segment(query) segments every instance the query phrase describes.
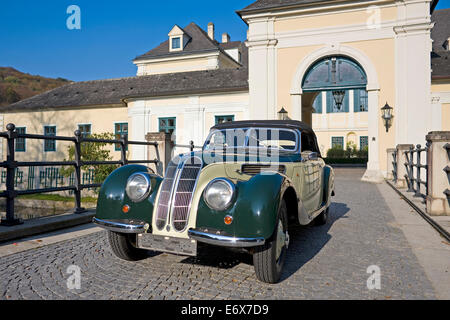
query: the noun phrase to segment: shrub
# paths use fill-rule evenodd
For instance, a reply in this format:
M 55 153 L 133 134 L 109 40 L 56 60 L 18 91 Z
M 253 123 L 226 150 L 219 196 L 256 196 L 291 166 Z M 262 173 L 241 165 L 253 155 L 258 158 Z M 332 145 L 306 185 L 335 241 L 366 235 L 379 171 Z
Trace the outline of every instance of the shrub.
M 109 161 L 113 159 L 110 155 L 110 150 L 106 149 L 107 143 L 90 143 L 86 142 L 81 144 L 81 161 Z M 94 169 L 94 183 L 102 183 L 111 172 L 118 168 L 118 165 L 91 165 L 83 167 L 84 170 Z M 114 134 L 110 133 L 102 133 L 98 134 L 93 134 L 88 137 L 98 139 L 113 140 L 115 139 Z M 73 145 L 68 147 L 68 160 L 65 159 L 64 161 L 74 161 L 75 157 L 75 148 Z M 74 172 L 75 168 L 72 166 L 62 168 L 61 173 L 63 176 L 68 177 Z
M 344 158 L 345 156 L 345 151 L 342 146 L 338 145 L 335 146 L 327 151 L 327 158 Z

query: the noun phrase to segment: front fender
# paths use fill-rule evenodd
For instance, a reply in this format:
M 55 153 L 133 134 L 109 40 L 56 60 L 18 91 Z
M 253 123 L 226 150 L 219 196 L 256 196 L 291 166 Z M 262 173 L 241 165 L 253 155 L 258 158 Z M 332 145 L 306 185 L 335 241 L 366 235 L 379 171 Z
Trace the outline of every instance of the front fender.
M 112 172 L 103 183 L 99 193 L 96 212 L 96 218 L 103 220 L 119 220 L 134 219 L 148 222 L 151 226 L 152 216 L 155 200 L 162 178 L 152 173 L 147 167 L 140 165 L 128 165 L 119 168 Z M 131 201 L 126 194 L 125 190 L 127 181 L 130 176 L 138 172 L 142 172 L 148 174 L 150 178 L 152 191 L 146 200 L 136 203 Z M 130 206 L 130 210 L 126 214 L 122 212 L 122 207 L 126 204 Z
M 237 194 L 235 202 L 228 210 L 222 211 L 216 211 L 209 208 L 201 196 L 199 203 L 196 224 L 197 228 L 203 228 L 223 231 L 232 236 L 245 238 L 256 237 L 262 237 L 266 239 L 271 237 L 277 224 L 277 214 L 281 199 L 284 192 L 290 183 L 287 178 L 279 174 L 259 174 L 246 181 L 238 181 L 236 184 L 236 190 Z M 228 215 L 233 216 L 233 221 L 231 225 L 225 225 L 224 218 Z

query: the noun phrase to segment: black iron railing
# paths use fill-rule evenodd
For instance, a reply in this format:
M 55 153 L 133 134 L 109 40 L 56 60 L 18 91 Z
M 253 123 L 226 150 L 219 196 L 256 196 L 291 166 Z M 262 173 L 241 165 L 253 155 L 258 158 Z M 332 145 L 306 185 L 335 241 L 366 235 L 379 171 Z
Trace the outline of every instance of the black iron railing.
M 193 149 L 202 149 L 202 146 L 196 146 L 194 145 L 194 141 L 191 140 L 189 143 L 189 145 L 175 144 L 174 147 L 182 148 L 186 148 L 190 149 L 191 152 L 195 150 Z
M 446 143 L 443 148 L 445 149 L 447 153 L 447 158 L 449 162 L 450 160 L 450 143 Z M 450 186 L 450 166 L 447 166 L 443 169 L 445 173 L 446 171 L 447 177 L 447 179 Z M 448 187 L 444 192 L 445 195 L 450 206 L 450 190 Z
M 86 212 L 85 208 L 81 208 L 81 190 L 100 187 L 102 183 L 93 183 L 83 184 L 81 176 L 83 166 L 94 165 L 118 165 L 123 166 L 129 164 L 156 164 L 160 163 L 158 151 L 158 142 L 146 142 L 128 141 L 127 136 L 122 136 L 119 140 L 96 139 L 95 138 L 83 137 L 80 131 L 76 130 L 73 137 L 63 136 L 55 136 L 31 134 L 20 134 L 16 132 L 14 123 L 6 126 L 7 132 L 0 132 L 0 138 L 6 139 L 7 143 L 7 152 L 6 161 L 0 162 L 0 167 L 6 168 L 6 190 L 0 193 L 0 197 L 6 198 L 6 219 L 2 219 L 1 225 L 10 226 L 24 223 L 21 220 L 15 217 L 14 208 L 14 201 L 17 196 L 44 193 L 64 191 L 73 191 L 75 196 L 75 205 L 74 212 L 79 213 Z M 74 185 L 68 186 L 60 186 L 23 190 L 15 190 L 15 172 L 17 168 L 24 167 L 44 167 L 46 166 L 73 166 L 75 170 L 74 175 Z M 18 138 L 23 139 L 31 139 L 49 141 L 64 141 L 74 143 L 75 150 L 74 157 L 74 161 L 15 161 L 15 143 Z M 83 161 L 81 157 L 81 143 L 97 143 L 116 144 L 120 145 L 121 156 L 120 160 L 114 161 Z M 151 160 L 128 160 L 127 155 L 128 145 L 154 146 L 156 150 L 157 159 Z
M 392 160 L 393 171 L 392 169 L 393 181 L 395 183 L 397 183 L 398 177 L 397 172 L 397 160 L 398 154 L 397 150 L 396 150 L 392 152 L 393 162 Z
M 429 148 L 428 144 L 424 149 L 419 143 L 416 148 L 412 147 L 407 151 L 404 152 L 406 158 L 406 162 L 404 163 L 406 170 L 405 178 L 408 187 L 407 192 L 414 192 L 414 197 L 421 197 L 425 200 L 428 193 L 428 160 L 427 153 Z M 425 151 L 426 159 L 426 164 L 422 164 L 422 158 L 421 154 Z M 425 180 L 422 179 L 423 170 L 425 170 Z M 425 193 L 422 192 L 422 186 L 424 187 Z

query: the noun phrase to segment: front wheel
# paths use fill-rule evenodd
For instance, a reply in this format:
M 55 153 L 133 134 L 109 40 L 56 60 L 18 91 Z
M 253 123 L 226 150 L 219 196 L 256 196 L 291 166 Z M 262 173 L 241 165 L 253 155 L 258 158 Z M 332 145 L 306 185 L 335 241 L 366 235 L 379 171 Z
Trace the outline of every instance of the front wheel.
M 318 215 L 314 220 L 314 224 L 317 226 L 325 225 L 327 222 L 329 214 L 329 206 L 328 208 Z
M 145 258 L 147 254 L 146 250 L 135 248 L 136 238 L 136 234 L 126 234 L 108 231 L 108 238 L 111 248 L 113 252 L 118 258 L 129 261 L 136 261 Z
M 284 263 L 286 258 L 286 254 L 289 242 L 289 237 L 287 229 L 287 207 L 285 201 L 283 200 L 280 206 L 277 219 L 277 226 L 272 237 L 263 245 L 255 248 L 255 252 L 253 254 L 253 262 L 256 275 L 259 280 L 268 283 L 275 283 L 279 281 L 282 271 Z

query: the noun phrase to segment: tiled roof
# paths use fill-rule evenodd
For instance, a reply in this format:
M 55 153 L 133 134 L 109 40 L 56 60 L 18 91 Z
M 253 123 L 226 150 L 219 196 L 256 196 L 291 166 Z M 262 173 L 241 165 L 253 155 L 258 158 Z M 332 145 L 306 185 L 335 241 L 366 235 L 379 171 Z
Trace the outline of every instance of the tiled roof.
M 323 2 L 330 2 L 330 0 L 259 0 L 242 9 L 237 12 L 240 14 L 253 11 L 262 11 L 262 10 L 278 8 L 298 5 L 302 5 L 318 3 Z
M 433 51 L 437 52 L 445 50 L 444 44 L 447 39 L 450 38 L 450 8 L 447 9 L 435 10 L 432 15 L 431 19 L 435 24 L 431 32 L 431 37 L 433 40 Z
M 133 77 L 105 80 L 101 80 L 72 83 L 24 100 L 2 108 L 4 112 L 20 110 L 36 110 L 49 108 L 122 104 L 122 99 L 131 98 L 165 96 L 184 94 L 192 94 L 237 91 L 248 91 L 248 70 L 244 68 L 235 68 L 233 69 L 221 69 L 205 71 L 200 71 L 155 75 Z
M 450 79 L 450 51 L 442 51 L 438 52 L 433 52 L 431 58 L 432 78 L 433 80 L 444 79 Z
M 212 40 L 205 31 L 196 24 L 192 22 L 189 25 L 182 29 L 190 38 L 189 42 L 187 43 L 182 51 L 170 52 L 169 45 L 169 40 L 165 41 L 155 48 L 151 50 L 146 53 L 135 58 L 135 61 L 180 56 L 203 53 L 209 52 L 220 51 L 226 55 L 226 53 L 224 52 L 221 44 L 215 40 Z M 233 44 L 238 43 L 236 42 L 232 42 Z

